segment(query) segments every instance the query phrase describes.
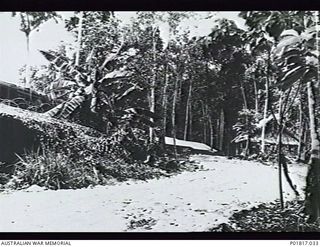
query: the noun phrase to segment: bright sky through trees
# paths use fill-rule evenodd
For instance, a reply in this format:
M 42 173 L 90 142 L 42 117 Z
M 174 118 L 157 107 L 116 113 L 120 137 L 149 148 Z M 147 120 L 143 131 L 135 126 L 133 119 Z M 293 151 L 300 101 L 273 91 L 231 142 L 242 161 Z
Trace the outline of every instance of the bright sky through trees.
M 16 17 L 12 17 L 10 12 L 2 12 L 0 15 L 0 33 L 5 34 L 0 41 L 0 80 L 15 83 L 19 82 L 19 69 L 21 69 L 26 62 L 26 46 L 24 33 L 20 31 L 20 19 Z M 46 59 L 40 54 L 38 50 L 45 50 L 57 48 L 58 45 L 62 43 L 69 43 L 74 41 L 74 38 L 65 30 L 63 20 L 58 25 L 52 19 L 42 25 L 39 32 L 36 32 L 31 35 L 30 46 L 30 56 L 31 66 L 41 65 L 47 63 Z M 183 29 L 189 29 L 192 36 L 200 36 L 208 34 L 213 27 L 212 22 L 217 18 L 225 18 L 235 20 L 238 26 L 244 28 L 244 21 L 238 17 L 238 12 L 196 12 L 196 17 L 192 19 L 183 21 L 180 28 Z M 116 16 L 123 21 L 124 24 L 129 22 L 131 17 L 135 17 L 135 12 L 126 12 L 115 12 Z M 168 36 L 168 26 L 163 23 L 160 27 L 162 37 L 165 41 Z M 72 12 L 58 12 L 63 18 L 67 18 L 73 14 Z

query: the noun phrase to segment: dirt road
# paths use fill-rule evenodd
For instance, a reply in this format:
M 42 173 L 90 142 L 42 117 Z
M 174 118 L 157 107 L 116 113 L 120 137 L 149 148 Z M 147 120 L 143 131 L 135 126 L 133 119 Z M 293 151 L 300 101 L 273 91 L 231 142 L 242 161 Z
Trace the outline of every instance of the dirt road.
M 256 162 L 235 160 L 230 160 L 225 157 L 198 155 L 193 157 L 203 168 L 197 172 L 185 172 L 179 175 L 171 177 L 146 181 L 134 181 L 119 183 L 113 186 L 99 186 L 92 189 L 49 191 L 43 191 L 40 187 L 32 186 L 29 190 L 0 194 L 0 211 L 1 215 L 0 232 L 112 232 L 135 231 L 151 231 L 176 232 L 205 231 L 216 224 L 226 222 L 228 218 L 234 211 L 253 206 L 262 202 L 273 201 L 278 198 L 278 171 L 273 167 L 260 164 Z M 307 171 L 305 167 L 294 166 L 291 175 L 294 182 L 300 189 L 304 182 L 303 174 Z M 284 181 L 285 196 L 288 200 L 294 198 L 294 194 Z

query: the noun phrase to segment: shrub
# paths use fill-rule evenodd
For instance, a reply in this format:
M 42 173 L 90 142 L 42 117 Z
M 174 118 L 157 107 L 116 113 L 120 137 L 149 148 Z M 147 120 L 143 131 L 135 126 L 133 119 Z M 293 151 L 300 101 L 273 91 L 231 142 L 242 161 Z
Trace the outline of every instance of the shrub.
M 9 181 L 10 177 L 9 174 L 4 173 L 0 173 L 0 185 L 5 184 Z
M 216 227 L 212 228 L 211 231 L 218 232 L 290 232 L 319 232 L 320 228 L 319 224 L 315 223 L 309 223 L 307 216 L 304 211 L 303 201 L 288 201 L 286 205 L 285 209 L 281 209 L 280 203 L 262 204 L 249 210 L 244 210 L 235 213 L 229 218 L 229 222 L 221 224 Z
M 132 179 L 145 180 L 159 177 L 164 175 L 167 176 L 191 168 L 184 163 L 169 160 L 168 157 L 151 162 L 138 162 L 128 163 L 123 159 L 113 159 L 98 155 L 87 150 L 75 153 L 63 152 L 59 149 L 56 149 L 49 146 L 42 145 L 39 149 L 24 154 L 15 165 L 14 174 L 6 186 L 13 189 L 20 188 L 25 188 L 32 185 L 36 185 L 52 189 L 73 189 L 87 187 L 90 185 L 103 185 L 108 184 L 112 180 L 124 181 L 128 179 Z
M 93 168 L 90 172 L 91 167 L 82 163 L 76 163 L 69 157 L 71 156 L 65 154 L 56 152 L 42 145 L 42 148 L 25 154 L 23 157 L 19 157 L 19 161 L 15 165 L 15 170 L 11 180 L 10 179 L 9 185 L 15 188 L 24 188 L 34 184 L 52 189 L 78 188 L 87 186 L 95 183 L 96 177 Z

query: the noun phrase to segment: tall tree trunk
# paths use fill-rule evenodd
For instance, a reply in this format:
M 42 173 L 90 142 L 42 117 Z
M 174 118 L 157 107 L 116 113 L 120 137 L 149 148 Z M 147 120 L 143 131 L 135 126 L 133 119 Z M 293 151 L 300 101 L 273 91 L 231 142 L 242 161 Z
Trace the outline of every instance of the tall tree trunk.
M 80 62 L 80 56 L 81 48 L 82 36 L 83 22 L 83 18 L 84 12 L 82 11 L 80 11 L 79 16 L 78 33 L 76 47 L 77 51 L 76 49 L 75 65 L 78 66 L 79 66 Z
M 310 130 L 311 146 L 311 155 L 309 163 L 309 167 L 307 176 L 306 199 L 306 210 L 309 216 L 310 222 L 319 221 L 320 217 L 320 142 L 318 130 L 317 122 L 315 114 L 315 98 L 313 84 L 311 81 L 307 83 L 308 98 L 309 114 L 309 122 L 310 122 L 309 126 Z
M 244 86 L 242 82 L 240 82 L 240 86 L 243 99 L 244 106 L 244 110 L 245 108 L 247 111 L 248 107 L 247 99 Z
M 167 133 L 166 134 L 167 117 L 167 96 L 168 78 L 168 65 L 166 65 L 165 74 L 165 78 L 163 90 L 162 108 L 163 110 L 163 139 L 164 150 L 165 148 L 165 137 Z
M 213 148 L 214 137 L 213 128 L 212 118 L 211 115 L 208 114 L 209 127 L 210 131 L 210 147 Z
M 193 117 L 192 108 L 192 97 L 190 98 L 189 107 L 189 140 L 191 140 L 192 142 L 193 138 L 193 130 L 192 126 L 193 128 L 192 121 Z
M 26 36 L 26 42 L 27 54 L 27 58 L 25 72 L 25 83 L 24 87 L 26 88 L 30 88 L 30 53 L 30 39 L 31 29 L 31 25 L 29 17 L 29 15 L 26 11 L 25 19 L 26 18 L 27 27 Z
M 207 141 L 207 122 L 206 124 L 207 116 L 205 110 L 205 105 L 203 101 L 201 101 L 202 103 L 202 111 L 203 127 L 203 143 L 206 143 Z
M 259 113 L 259 98 L 258 100 L 259 96 L 258 89 L 257 85 L 256 78 L 254 78 L 254 86 L 255 102 L 255 114 L 258 115 Z
M 290 108 L 290 106 L 287 106 L 291 91 L 291 89 L 290 89 L 287 94 L 285 100 L 284 104 L 283 105 L 282 98 L 283 93 L 281 92 L 279 103 L 279 121 L 278 130 L 279 134 L 278 138 L 278 154 L 279 174 L 279 187 L 280 193 L 282 190 L 282 168 L 285 177 L 291 189 L 292 189 L 296 196 L 299 196 L 299 193 L 293 183 L 289 175 L 289 171 L 287 163 L 287 159 L 286 158 L 284 153 L 283 155 L 282 147 L 283 143 L 282 142 L 283 131 L 285 127 L 284 116 L 287 111 L 288 110 L 285 110 Z M 281 197 L 283 198 L 282 194 L 280 194 L 280 200 L 282 209 L 284 206 L 283 199 L 281 199 Z
M 224 136 L 225 120 L 225 115 L 224 110 L 225 109 L 221 108 L 220 116 L 219 131 L 219 149 L 222 151 L 224 147 Z
M 265 142 L 266 126 L 266 122 L 268 115 L 269 97 L 269 73 L 270 59 L 270 55 L 269 53 L 268 58 L 267 73 L 266 77 L 265 90 L 265 102 L 264 106 L 263 123 L 261 135 L 261 153 L 265 154 Z
M 25 72 L 25 86 L 26 88 L 30 88 L 30 77 L 31 79 L 30 71 L 31 73 L 30 68 L 30 33 L 28 34 L 26 34 L 27 53 L 27 58 Z
M 302 151 L 301 158 L 302 161 L 306 161 L 306 156 L 308 149 L 307 141 L 308 139 L 308 133 L 310 133 L 306 130 L 308 130 L 308 126 L 306 122 L 304 124 L 304 134 L 303 138 L 304 148 Z
M 244 105 L 243 105 L 245 110 L 248 110 L 248 106 L 247 99 L 244 86 L 242 82 L 240 82 L 240 86 L 242 94 L 243 100 Z M 247 157 L 250 153 L 250 135 L 248 132 L 246 143 L 245 152 L 245 156 Z M 246 116 L 246 120 L 245 118 L 246 124 L 248 127 L 249 125 L 249 120 L 247 114 Z
M 156 37 L 155 39 L 156 30 L 158 29 L 154 28 L 152 36 L 153 52 L 153 61 L 152 78 L 150 96 L 150 111 L 154 113 L 155 111 L 155 95 L 156 77 Z M 149 130 L 149 139 L 150 143 L 153 141 L 154 131 L 153 127 L 150 127 Z M 153 122 L 153 118 L 151 118 L 150 121 Z
M 320 53 L 319 55 L 320 50 L 319 33 L 319 11 L 314 11 L 315 26 L 316 30 L 316 38 L 315 36 L 317 55 L 317 60 L 320 61 Z M 318 78 L 316 86 L 318 92 L 319 89 L 320 91 L 320 77 L 319 79 L 320 73 L 320 66 L 318 62 L 317 70 Z
M 215 143 L 216 147 L 220 148 L 220 134 L 219 136 L 220 132 L 220 120 L 218 117 L 216 121 L 216 127 L 217 125 L 216 130 L 217 130 L 216 137 L 216 141 Z
M 206 121 L 207 131 L 206 137 L 207 136 L 206 144 L 211 145 L 209 146 L 213 146 L 211 144 L 211 136 L 213 131 L 212 128 L 210 120 L 209 108 L 207 104 L 204 105 L 205 112 L 206 118 L 205 116 Z
M 247 157 L 249 156 L 251 152 L 250 153 L 251 149 L 250 151 L 251 139 L 249 134 L 248 134 L 246 142 L 245 150 L 244 154 L 246 158 Z
M 284 207 L 283 191 L 282 176 L 282 162 L 283 158 L 282 153 L 282 143 L 283 125 L 283 119 L 282 112 L 283 114 L 282 105 L 282 93 L 281 91 L 279 102 L 279 124 L 278 129 L 279 127 L 278 134 L 278 173 L 279 185 L 280 203 L 282 210 Z
M 172 106 L 172 134 L 174 147 L 174 151 L 175 159 L 177 159 L 177 155 L 176 138 L 176 124 L 175 120 L 176 116 L 176 106 L 178 90 L 178 81 L 177 83 L 178 77 L 175 81 L 174 88 L 174 92 Z
M 299 137 L 299 141 L 297 153 L 297 160 L 299 161 L 303 161 L 302 156 L 303 151 L 304 147 L 304 143 L 303 141 L 305 129 L 305 125 L 303 121 L 303 110 L 302 93 L 302 89 L 300 89 L 299 107 L 299 126 L 300 130 Z
M 184 140 L 187 140 L 188 127 L 190 111 L 191 105 L 190 105 L 192 93 L 192 81 L 190 81 L 189 90 L 186 106 L 185 122 L 184 131 Z

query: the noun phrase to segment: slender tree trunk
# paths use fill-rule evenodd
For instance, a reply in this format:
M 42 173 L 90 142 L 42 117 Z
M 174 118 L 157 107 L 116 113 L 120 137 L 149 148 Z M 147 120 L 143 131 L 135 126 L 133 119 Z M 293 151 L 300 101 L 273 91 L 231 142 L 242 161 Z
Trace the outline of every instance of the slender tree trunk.
M 259 104 L 258 95 L 259 97 L 257 85 L 256 78 L 254 78 L 254 85 L 255 101 L 255 114 L 258 115 L 259 113 Z
M 206 124 L 207 128 L 206 126 L 207 131 L 206 134 L 207 137 L 206 144 L 211 145 L 211 133 L 210 118 L 208 107 L 208 106 L 206 103 L 204 106 L 205 114 Z
M 280 203 L 282 210 L 284 207 L 283 188 L 282 177 L 282 130 L 279 130 L 278 141 L 278 171 L 279 187 Z M 280 129 L 280 126 L 279 127 Z
M 213 128 L 212 118 L 211 115 L 208 115 L 209 126 L 210 132 L 210 147 L 213 148 L 214 137 Z
M 225 121 L 225 117 L 224 110 L 225 109 L 221 108 L 220 116 L 219 131 L 219 149 L 222 151 L 224 147 L 224 135 Z
M 282 157 L 281 163 L 283 167 L 283 171 L 286 179 L 289 185 L 297 197 L 298 195 L 299 197 L 299 192 L 298 192 L 289 175 L 289 173 L 287 161 L 285 157 L 285 155 L 280 156 Z
M 152 78 L 150 96 L 150 111 L 154 113 L 155 111 L 155 95 L 156 77 L 156 40 L 155 36 L 157 28 L 156 30 L 156 27 L 153 31 L 152 39 L 153 45 L 153 61 Z M 154 131 L 153 127 L 150 127 L 149 130 L 149 139 L 150 143 L 153 141 Z M 153 122 L 153 118 L 151 118 L 150 121 Z
M 80 62 L 80 57 L 81 47 L 82 37 L 83 21 L 83 16 L 84 14 L 82 10 L 79 14 L 79 18 L 78 31 L 77 42 L 76 46 L 77 48 L 76 52 L 75 65 L 78 66 L 79 66 Z
M 283 131 L 285 127 L 284 116 L 287 111 L 285 110 L 290 108 L 290 106 L 287 106 L 291 91 L 291 89 L 290 89 L 287 94 L 285 100 L 284 104 L 283 105 L 282 98 L 282 91 L 281 93 L 279 103 L 279 136 L 278 153 L 279 173 L 279 177 L 280 191 L 282 191 L 282 179 L 281 175 L 282 173 L 282 169 L 283 167 L 283 172 L 285 176 L 286 180 L 291 188 L 294 192 L 296 196 L 299 196 L 299 193 L 293 183 L 289 175 L 289 172 L 286 158 L 282 151 L 282 139 Z M 283 202 L 280 206 L 284 207 Z M 290 145 L 289 147 L 289 152 L 290 150 Z
M 217 130 L 216 137 L 216 143 L 215 141 L 216 147 L 220 148 L 220 134 L 219 136 L 220 132 L 220 120 L 218 117 L 216 121 L 216 127 L 217 125 L 216 130 Z
M 178 90 L 178 81 L 177 83 L 178 77 L 175 81 L 175 85 L 173 98 L 172 109 L 172 134 L 174 147 L 174 151 L 175 159 L 177 159 L 177 155 L 176 138 L 176 124 L 175 120 L 176 114 L 176 106 Z
M 244 86 L 242 82 L 240 82 L 240 86 L 243 99 L 244 106 L 244 110 L 245 108 L 247 111 L 248 107 L 247 99 Z
M 162 108 L 163 110 L 163 139 L 164 150 L 165 148 L 165 137 L 167 133 L 166 134 L 167 116 L 167 96 L 168 78 L 168 67 L 166 64 L 165 74 L 165 78 L 163 92 Z
M 189 109 L 189 140 L 193 141 L 191 140 L 193 140 L 193 135 L 192 130 L 193 132 L 192 126 L 193 128 L 192 121 L 193 117 L 192 108 L 192 98 L 190 98 Z
M 26 88 L 30 88 L 30 77 L 31 79 L 30 71 L 31 73 L 30 68 L 30 33 L 28 34 L 26 34 L 27 53 L 27 58 L 25 72 L 25 86 Z
M 268 115 L 269 97 L 269 71 L 270 57 L 270 53 L 268 56 L 268 62 L 266 79 L 265 88 L 265 102 L 264 106 L 263 123 L 261 135 L 261 153 L 265 154 L 265 140 L 266 126 L 266 122 Z
M 278 173 L 279 185 L 280 203 L 282 210 L 284 207 L 283 189 L 282 176 L 282 159 L 283 161 L 282 152 L 282 143 L 283 125 L 283 119 L 282 112 L 283 114 L 282 105 L 282 93 L 281 91 L 279 102 L 279 119 L 278 142 Z
M 245 150 L 244 154 L 246 158 L 247 157 L 250 155 L 250 146 L 251 142 L 250 139 L 251 139 L 249 134 L 248 134 L 246 142 Z
M 203 143 L 206 143 L 207 141 L 207 129 L 206 118 L 207 116 L 205 110 L 205 106 L 203 101 L 201 101 L 202 103 L 202 114 L 203 118 L 202 116 L 203 120 Z
M 192 91 L 192 89 L 190 93 L 189 104 L 189 140 L 193 141 L 193 104 Z M 191 85 L 191 90 L 192 88 L 192 83 Z
M 302 161 L 306 161 L 306 154 L 308 150 L 307 139 L 308 141 L 308 126 L 306 122 L 304 124 L 304 134 L 303 138 L 304 148 L 302 151 L 301 159 Z
M 319 221 L 320 217 L 320 142 L 318 130 L 317 122 L 315 114 L 315 98 L 313 84 L 311 81 L 307 83 L 308 98 L 309 114 L 309 119 L 310 123 L 309 126 L 310 130 L 311 146 L 311 155 L 309 163 L 309 167 L 307 176 L 306 199 L 306 210 L 309 216 L 310 222 Z
M 299 141 L 297 153 L 297 160 L 299 161 L 303 161 L 302 157 L 302 153 L 304 148 L 304 143 L 303 141 L 305 129 L 305 125 L 303 121 L 303 113 L 302 90 L 300 89 L 299 107 L 299 124 L 300 130 L 299 137 Z
M 192 93 L 192 81 L 190 81 L 189 90 L 186 106 L 185 122 L 184 131 L 184 140 L 187 140 L 188 127 L 190 111 L 191 105 L 190 105 Z
M 178 94 L 177 100 L 178 106 L 180 104 L 182 97 L 182 81 L 183 80 L 179 81 L 178 86 L 178 93 L 177 96 Z
M 27 27 L 27 31 L 25 32 L 26 36 L 26 42 L 27 54 L 27 58 L 25 72 L 25 83 L 24 87 L 26 88 L 30 88 L 30 53 L 30 39 L 31 29 L 31 25 L 29 17 L 29 13 L 28 15 L 27 11 L 25 15 Z M 22 18 L 22 13 L 21 16 Z
M 316 35 L 315 39 L 316 43 L 317 56 L 317 60 L 320 61 L 320 53 L 319 55 L 320 50 L 319 33 L 319 11 L 314 11 L 315 25 L 316 31 Z M 318 63 L 317 70 L 318 78 L 316 86 L 317 90 L 317 93 L 320 88 L 320 77 L 319 79 L 320 73 L 320 66 Z
M 248 110 L 248 106 L 247 99 L 244 86 L 242 82 L 240 82 L 240 86 L 242 94 L 243 100 L 244 105 L 243 105 L 245 110 Z M 245 152 L 245 156 L 247 157 L 250 153 L 250 135 L 248 132 L 246 143 Z M 249 120 L 247 115 L 246 118 L 246 125 L 249 126 Z

